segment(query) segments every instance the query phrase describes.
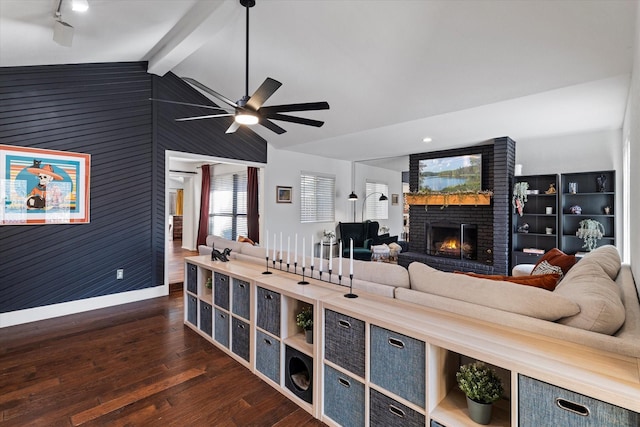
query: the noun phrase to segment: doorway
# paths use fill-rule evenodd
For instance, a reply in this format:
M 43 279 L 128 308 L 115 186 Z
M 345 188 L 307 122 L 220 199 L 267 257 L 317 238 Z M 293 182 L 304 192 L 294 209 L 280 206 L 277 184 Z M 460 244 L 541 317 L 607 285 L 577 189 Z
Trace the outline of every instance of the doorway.
M 165 155 L 165 245 L 164 283 L 168 285 L 181 285 L 184 280 L 184 257 L 198 255 L 197 246 L 197 236 L 200 207 L 201 179 L 201 165 L 206 164 L 221 167 L 229 165 L 264 168 L 264 164 L 250 162 L 234 161 L 227 159 L 195 154 L 166 150 Z M 259 194 L 260 204 L 259 211 L 263 212 L 263 189 L 264 169 L 261 169 L 259 181 Z M 182 189 L 182 213 L 177 209 L 178 203 L 178 189 Z M 176 230 L 175 218 L 181 213 L 181 233 Z

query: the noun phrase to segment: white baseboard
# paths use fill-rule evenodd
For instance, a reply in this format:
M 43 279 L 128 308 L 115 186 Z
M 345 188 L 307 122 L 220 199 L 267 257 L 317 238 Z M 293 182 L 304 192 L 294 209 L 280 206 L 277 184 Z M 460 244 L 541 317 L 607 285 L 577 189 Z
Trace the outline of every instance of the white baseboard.
M 44 306 L 4 313 L 0 313 L 0 328 L 68 315 L 138 301 L 168 295 L 169 288 L 167 284 L 154 287 L 91 298 Z

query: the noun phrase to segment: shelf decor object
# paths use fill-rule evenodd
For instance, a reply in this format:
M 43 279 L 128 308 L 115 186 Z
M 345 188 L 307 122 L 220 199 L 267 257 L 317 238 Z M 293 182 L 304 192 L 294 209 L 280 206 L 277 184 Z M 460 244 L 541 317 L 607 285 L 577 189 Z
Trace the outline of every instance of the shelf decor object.
M 516 182 L 514 186 L 512 203 L 515 209 L 521 217 L 523 214 L 524 206 L 528 199 L 527 198 L 529 186 L 529 182 Z
M 305 332 L 305 339 L 307 343 L 312 344 L 313 342 L 313 311 L 312 307 L 308 306 L 302 309 L 296 316 L 296 325 L 302 328 Z
M 588 218 L 580 221 L 576 236 L 583 239 L 584 243 L 583 248 L 585 248 L 589 251 L 591 251 L 597 247 L 597 243 L 604 235 L 604 228 L 603 224 L 596 220 Z
M 459 387 L 466 397 L 470 418 L 477 423 L 485 425 L 491 421 L 492 404 L 501 398 L 504 392 L 501 380 L 495 371 L 481 362 L 475 362 L 467 365 L 462 365 L 456 375 L 456 379 Z

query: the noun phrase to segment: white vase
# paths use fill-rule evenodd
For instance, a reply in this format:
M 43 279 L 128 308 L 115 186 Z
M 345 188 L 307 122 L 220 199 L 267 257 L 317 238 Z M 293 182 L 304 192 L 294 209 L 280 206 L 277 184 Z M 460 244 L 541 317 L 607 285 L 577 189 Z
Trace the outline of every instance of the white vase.
M 472 400 L 467 397 L 466 399 L 470 418 L 474 421 L 479 424 L 485 425 L 489 424 L 491 417 L 492 408 L 493 404 L 489 403 L 490 404 L 479 403 Z

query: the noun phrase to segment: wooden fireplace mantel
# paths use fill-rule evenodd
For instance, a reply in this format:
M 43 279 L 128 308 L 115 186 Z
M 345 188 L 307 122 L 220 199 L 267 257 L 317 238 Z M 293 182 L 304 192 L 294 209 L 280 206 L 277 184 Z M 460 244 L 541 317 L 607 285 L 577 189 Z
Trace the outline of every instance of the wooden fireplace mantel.
M 491 195 L 482 193 L 480 194 L 426 194 L 414 195 L 408 194 L 405 196 L 406 200 L 409 205 L 438 205 L 442 206 L 453 205 L 490 205 L 491 201 Z

